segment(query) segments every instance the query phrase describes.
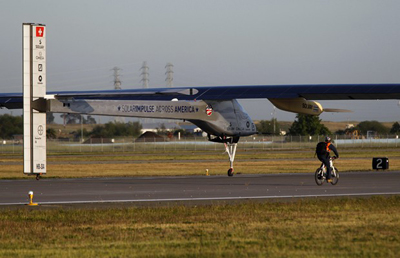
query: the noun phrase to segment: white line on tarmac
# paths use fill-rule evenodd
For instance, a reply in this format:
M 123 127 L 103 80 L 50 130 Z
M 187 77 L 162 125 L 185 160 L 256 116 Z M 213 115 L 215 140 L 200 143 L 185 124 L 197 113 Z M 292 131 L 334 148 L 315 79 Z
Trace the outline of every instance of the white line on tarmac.
M 296 198 L 335 197 L 363 196 L 388 195 L 400 195 L 400 192 L 388 192 L 384 193 L 365 193 L 343 194 L 332 194 L 310 195 L 297 195 L 275 196 L 254 196 L 240 197 L 242 196 L 234 197 L 220 197 L 198 198 L 179 198 L 157 199 L 143 199 L 121 200 L 104 200 L 82 201 L 66 201 L 44 202 L 38 202 L 39 205 L 45 205 L 68 204 L 79 204 L 102 203 L 118 203 L 141 202 L 163 202 L 186 201 L 201 201 L 224 200 L 234 200 L 257 199 L 273 199 Z M 28 203 L 17 202 L 19 203 L 0 203 L 0 206 L 15 205 L 24 205 Z

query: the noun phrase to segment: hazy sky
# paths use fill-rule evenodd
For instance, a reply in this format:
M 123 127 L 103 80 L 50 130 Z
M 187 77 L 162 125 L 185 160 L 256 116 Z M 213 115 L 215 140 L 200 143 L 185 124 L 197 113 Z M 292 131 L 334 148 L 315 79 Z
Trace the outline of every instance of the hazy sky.
M 174 66 L 174 86 L 301 84 L 364 83 L 400 83 L 400 1 L 338 0 L 295 0 L 291 1 L 279 0 L 274 1 L 262 0 L 210 0 L 194 1 L 184 0 L 102 1 L 98 0 L 40 1 L 8 1 L 0 0 L 1 41 L 0 60 L 0 92 L 20 92 L 22 87 L 22 23 L 27 22 L 43 23 L 47 25 L 47 90 L 113 89 L 112 67 L 117 66 L 122 68 L 122 88 L 141 88 L 140 68 L 143 61 L 147 61 L 150 71 L 150 87 L 165 87 L 165 64 L 170 61 Z M 400 106 L 394 101 L 321 101 L 323 107 L 352 109 L 354 113 L 338 114 L 321 114 L 322 120 L 369 120 L 392 121 L 400 120 Z M 246 100 L 241 102 L 253 119 L 271 119 L 273 107 L 268 100 Z M 293 120 L 295 115 L 287 112 L 276 110 L 277 120 Z

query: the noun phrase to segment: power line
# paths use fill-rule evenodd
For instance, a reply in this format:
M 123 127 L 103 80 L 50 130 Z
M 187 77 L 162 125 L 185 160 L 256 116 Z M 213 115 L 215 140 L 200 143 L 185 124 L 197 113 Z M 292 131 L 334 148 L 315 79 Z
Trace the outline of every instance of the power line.
M 143 88 L 148 88 L 149 86 L 149 66 L 148 68 L 147 63 L 148 62 L 144 61 L 142 67 L 139 69 L 142 70 L 141 77 L 142 75 L 141 83 L 142 81 Z
M 169 63 L 167 63 L 165 67 L 166 69 L 165 75 L 167 76 L 165 80 L 166 82 L 166 86 L 170 88 L 173 87 L 173 64 Z
M 120 79 L 120 73 L 119 73 L 121 69 L 118 67 L 113 67 L 115 68 L 110 69 L 114 71 L 113 75 L 114 77 L 114 89 L 117 90 L 121 90 L 121 86 L 122 82 Z

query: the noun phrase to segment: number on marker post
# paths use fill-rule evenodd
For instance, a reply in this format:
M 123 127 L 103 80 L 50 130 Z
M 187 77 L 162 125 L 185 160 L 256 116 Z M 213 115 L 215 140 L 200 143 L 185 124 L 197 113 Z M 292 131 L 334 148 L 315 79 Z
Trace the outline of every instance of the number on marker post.
M 372 168 L 376 170 L 384 170 L 389 169 L 389 165 L 388 158 L 386 157 L 374 157 L 372 161 Z

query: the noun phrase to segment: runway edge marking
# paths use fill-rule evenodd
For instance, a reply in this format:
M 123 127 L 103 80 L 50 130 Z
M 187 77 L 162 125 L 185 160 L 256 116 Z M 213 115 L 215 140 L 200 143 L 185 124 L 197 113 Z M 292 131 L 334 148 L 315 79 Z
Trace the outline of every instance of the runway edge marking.
M 310 195 L 297 195 L 275 196 L 265 196 L 231 197 L 220 197 L 198 198 L 179 198 L 157 199 L 144 199 L 122 200 L 112 200 L 74 201 L 45 202 L 37 202 L 41 205 L 66 204 L 73 204 L 106 203 L 118 203 L 151 202 L 160 202 L 183 201 L 201 201 L 224 200 L 234 200 L 257 199 L 276 199 L 299 198 L 327 197 L 344 197 L 365 196 L 388 195 L 400 195 L 400 192 L 391 192 L 387 193 L 365 193 L 343 194 L 332 194 Z M 17 203 L 0 203 L 0 206 L 15 205 L 25 205 L 26 203 L 19 202 Z

